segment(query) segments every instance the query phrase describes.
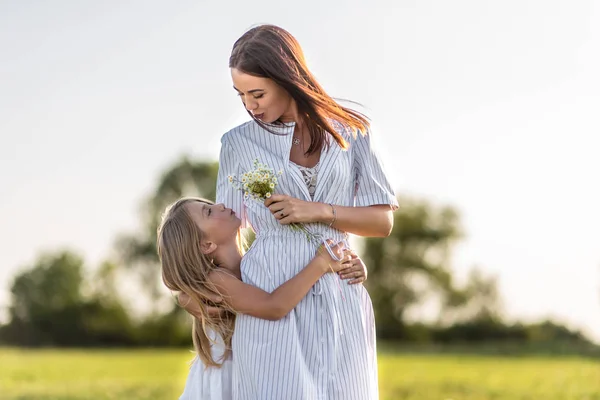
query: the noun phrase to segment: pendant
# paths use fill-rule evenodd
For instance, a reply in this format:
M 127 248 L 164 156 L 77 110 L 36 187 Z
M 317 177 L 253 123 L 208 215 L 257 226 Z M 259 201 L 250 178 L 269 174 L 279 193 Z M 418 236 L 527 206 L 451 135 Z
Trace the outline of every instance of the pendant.
M 300 139 L 296 137 L 294 137 L 293 140 L 293 144 L 295 145 L 299 145 L 300 143 Z

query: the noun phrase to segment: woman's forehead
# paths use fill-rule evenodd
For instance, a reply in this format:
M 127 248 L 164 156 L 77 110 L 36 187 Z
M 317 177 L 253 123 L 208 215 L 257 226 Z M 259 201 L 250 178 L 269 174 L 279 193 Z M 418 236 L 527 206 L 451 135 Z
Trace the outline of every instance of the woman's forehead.
M 231 74 L 234 86 L 234 90 L 235 89 L 241 92 L 246 92 L 254 90 L 264 90 L 268 88 L 273 82 L 269 79 L 264 77 L 260 77 L 248 74 L 241 71 L 235 68 L 231 68 Z

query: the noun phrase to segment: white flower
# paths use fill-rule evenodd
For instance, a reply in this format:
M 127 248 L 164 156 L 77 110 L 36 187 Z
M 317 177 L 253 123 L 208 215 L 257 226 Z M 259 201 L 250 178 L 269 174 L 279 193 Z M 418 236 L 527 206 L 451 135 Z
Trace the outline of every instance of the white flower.
M 267 198 L 271 197 L 277 184 L 277 176 L 282 174 L 282 170 L 277 174 L 265 164 L 260 163 L 256 158 L 253 163 L 254 169 L 241 174 L 239 179 L 234 176 L 230 176 L 229 179 L 230 183 L 237 189 L 242 189 L 246 198 L 249 197 L 256 200 L 263 201 Z

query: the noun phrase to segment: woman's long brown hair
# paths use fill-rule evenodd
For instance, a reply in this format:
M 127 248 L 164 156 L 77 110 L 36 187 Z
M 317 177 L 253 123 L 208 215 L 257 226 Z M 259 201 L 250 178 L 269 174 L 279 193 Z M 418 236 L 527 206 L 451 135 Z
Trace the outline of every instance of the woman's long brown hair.
M 274 25 L 260 25 L 249 30 L 235 42 L 229 61 L 229 67 L 250 75 L 271 79 L 288 92 L 295 101 L 298 108 L 298 113 L 303 123 L 308 129 L 311 139 L 311 143 L 306 153 L 308 155 L 320 151 L 323 146 L 328 145 L 327 132 L 344 149 L 348 149 L 348 144 L 344 137 L 335 129 L 332 121 L 336 121 L 350 130 L 355 139 L 357 132 L 365 135 L 370 125 L 366 116 L 359 112 L 342 106 L 326 93 L 309 70 L 301 47 L 297 40 L 287 31 Z M 255 119 L 257 123 L 267 130 L 271 131 L 266 124 L 259 120 Z M 255 118 L 249 111 L 250 117 Z
M 197 201 L 213 205 L 212 201 L 196 198 L 184 198 L 177 201 L 166 210 L 158 229 L 157 246 L 162 272 L 162 279 L 166 287 L 172 291 L 186 293 L 192 301 L 202 304 L 210 304 L 209 294 L 222 296 L 210 282 L 207 275 L 216 268 L 211 258 L 202 252 L 200 245 L 204 234 L 195 223 L 185 206 L 191 202 Z M 235 318 L 233 310 L 227 306 L 226 298 L 223 306 L 225 310 L 218 316 L 209 315 L 204 307 L 200 307 L 201 316 L 194 316 L 192 333 L 195 350 L 202 361 L 206 366 L 220 366 L 224 362 L 230 351 Z M 223 339 L 226 350 L 222 358 L 215 361 L 212 352 L 212 346 L 215 342 L 211 330 Z M 238 246 L 241 255 L 240 235 L 238 233 Z

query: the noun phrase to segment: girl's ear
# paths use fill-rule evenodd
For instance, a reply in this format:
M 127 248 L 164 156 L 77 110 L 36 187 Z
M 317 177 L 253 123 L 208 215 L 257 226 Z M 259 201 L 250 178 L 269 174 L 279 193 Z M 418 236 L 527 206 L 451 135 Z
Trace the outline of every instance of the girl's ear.
M 217 245 L 213 242 L 207 241 L 203 241 L 205 242 L 201 242 L 201 250 L 203 254 L 207 255 L 215 251 L 217 247 Z

